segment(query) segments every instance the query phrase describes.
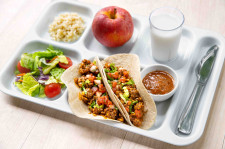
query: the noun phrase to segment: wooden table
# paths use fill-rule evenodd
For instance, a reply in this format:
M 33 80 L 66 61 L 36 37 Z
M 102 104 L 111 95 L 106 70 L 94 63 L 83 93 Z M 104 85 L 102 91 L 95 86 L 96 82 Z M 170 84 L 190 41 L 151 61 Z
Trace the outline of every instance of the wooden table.
M 200 140 L 191 145 L 184 147 L 179 147 L 144 137 L 139 135 L 114 128 L 88 120 L 81 119 L 71 115 L 12 97 L 0 92 L 0 149 L 6 149 L 25 148 L 29 149 L 38 148 L 36 149 L 45 148 L 125 148 L 158 148 L 163 149 L 186 148 L 191 149 L 195 148 L 200 149 L 218 149 L 225 149 L 225 139 L 224 141 L 225 127 L 225 67 L 223 67 L 219 83 L 218 84 L 213 103 L 204 133 Z M 199 0 L 132 0 L 81 0 L 90 3 L 97 4 L 103 7 L 111 5 L 121 6 L 133 13 L 148 16 L 153 9 L 163 6 L 170 6 L 179 8 L 184 14 L 186 19 L 185 22 L 186 25 L 198 27 L 215 31 L 225 35 L 225 0 L 207 0 L 203 1 Z M 22 40 L 44 9 L 51 0 L 0 0 L 0 69 L 5 64 Z

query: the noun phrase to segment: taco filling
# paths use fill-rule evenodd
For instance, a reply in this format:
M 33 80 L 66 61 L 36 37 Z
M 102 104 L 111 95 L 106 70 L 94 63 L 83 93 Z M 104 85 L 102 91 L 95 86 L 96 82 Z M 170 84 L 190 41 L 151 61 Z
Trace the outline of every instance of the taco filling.
M 106 118 L 107 118 L 124 122 L 124 119 L 122 115 L 118 109 L 114 104 L 109 97 L 109 96 L 103 83 L 101 75 L 95 61 L 92 62 L 88 60 L 85 59 L 80 63 L 79 68 L 79 73 L 82 75 L 79 77 L 75 77 L 74 80 L 75 84 L 79 87 L 81 91 L 79 94 L 79 99 L 81 100 L 87 105 L 90 112 L 95 115 L 100 115 Z M 130 104 L 138 105 L 131 102 Z M 132 106 L 131 111 L 132 112 L 133 111 Z
M 130 72 L 125 69 L 121 67 L 116 67 L 114 63 L 105 63 L 104 67 L 105 75 L 106 73 L 107 80 L 112 90 L 117 97 L 120 101 L 124 107 L 126 111 L 129 115 L 130 120 L 135 126 L 139 127 L 142 125 L 143 119 L 144 113 L 145 115 L 144 108 L 144 103 L 142 98 L 139 93 L 135 84 L 132 78 L 130 77 L 129 73 Z

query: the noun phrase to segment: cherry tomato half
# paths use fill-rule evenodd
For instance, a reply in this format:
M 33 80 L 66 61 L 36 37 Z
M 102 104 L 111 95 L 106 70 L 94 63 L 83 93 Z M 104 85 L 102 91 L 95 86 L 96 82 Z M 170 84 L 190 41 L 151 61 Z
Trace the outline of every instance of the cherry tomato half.
M 30 69 L 29 69 L 21 66 L 20 60 L 17 65 L 17 67 L 20 73 L 26 73 L 30 72 Z
M 68 64 L 63 63 L 59 62 L 59 67 L 60 67 L 64 69 L 66 69 L 70 67 L 71 65 L 72 67 L 72 63 L 73 64 L 71 59 L 68 57 L 66 57 L 68 61 Z
M 48 98 L 52 98 L 58 95 L 58 93 L 59 95 L 61 91 L 61 87 L 60 84 L 56 83 L 52 83 L 47 85 L 46 85 L 44 90 L 45 94 Z

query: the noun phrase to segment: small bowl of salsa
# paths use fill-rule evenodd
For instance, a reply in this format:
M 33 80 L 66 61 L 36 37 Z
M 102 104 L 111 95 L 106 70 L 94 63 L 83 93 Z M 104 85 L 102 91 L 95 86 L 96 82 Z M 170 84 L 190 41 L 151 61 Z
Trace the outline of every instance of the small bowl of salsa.
M 142 70 L 141 74 L 142 82 L 150 95 L 151 95 L 155 102 L 156 101 L 163 101 L 169 99 L 175 92 L 178 86 L 178 77 L 175 71 L 170 67 L 165 65 L 160 64 L 156 64 L 154 65 L 148 66 Z

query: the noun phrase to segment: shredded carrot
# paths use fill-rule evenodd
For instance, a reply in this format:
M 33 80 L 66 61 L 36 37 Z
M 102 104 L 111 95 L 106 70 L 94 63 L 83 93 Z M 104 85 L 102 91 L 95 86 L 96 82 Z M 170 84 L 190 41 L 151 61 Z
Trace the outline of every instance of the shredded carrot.
M 18 80 L 19 82 L 23 82 L 23 80 Z
M 27 73 L 22 73 L 20 74 L 15 75 L 17 76 L 22 76 L 26 74 Z
M 55 57 L 51 59 L 52 60 L 48 62 L 50 63 L 52 62 L 57 58 L 59 57 L 57 56 L 55 56 Z

